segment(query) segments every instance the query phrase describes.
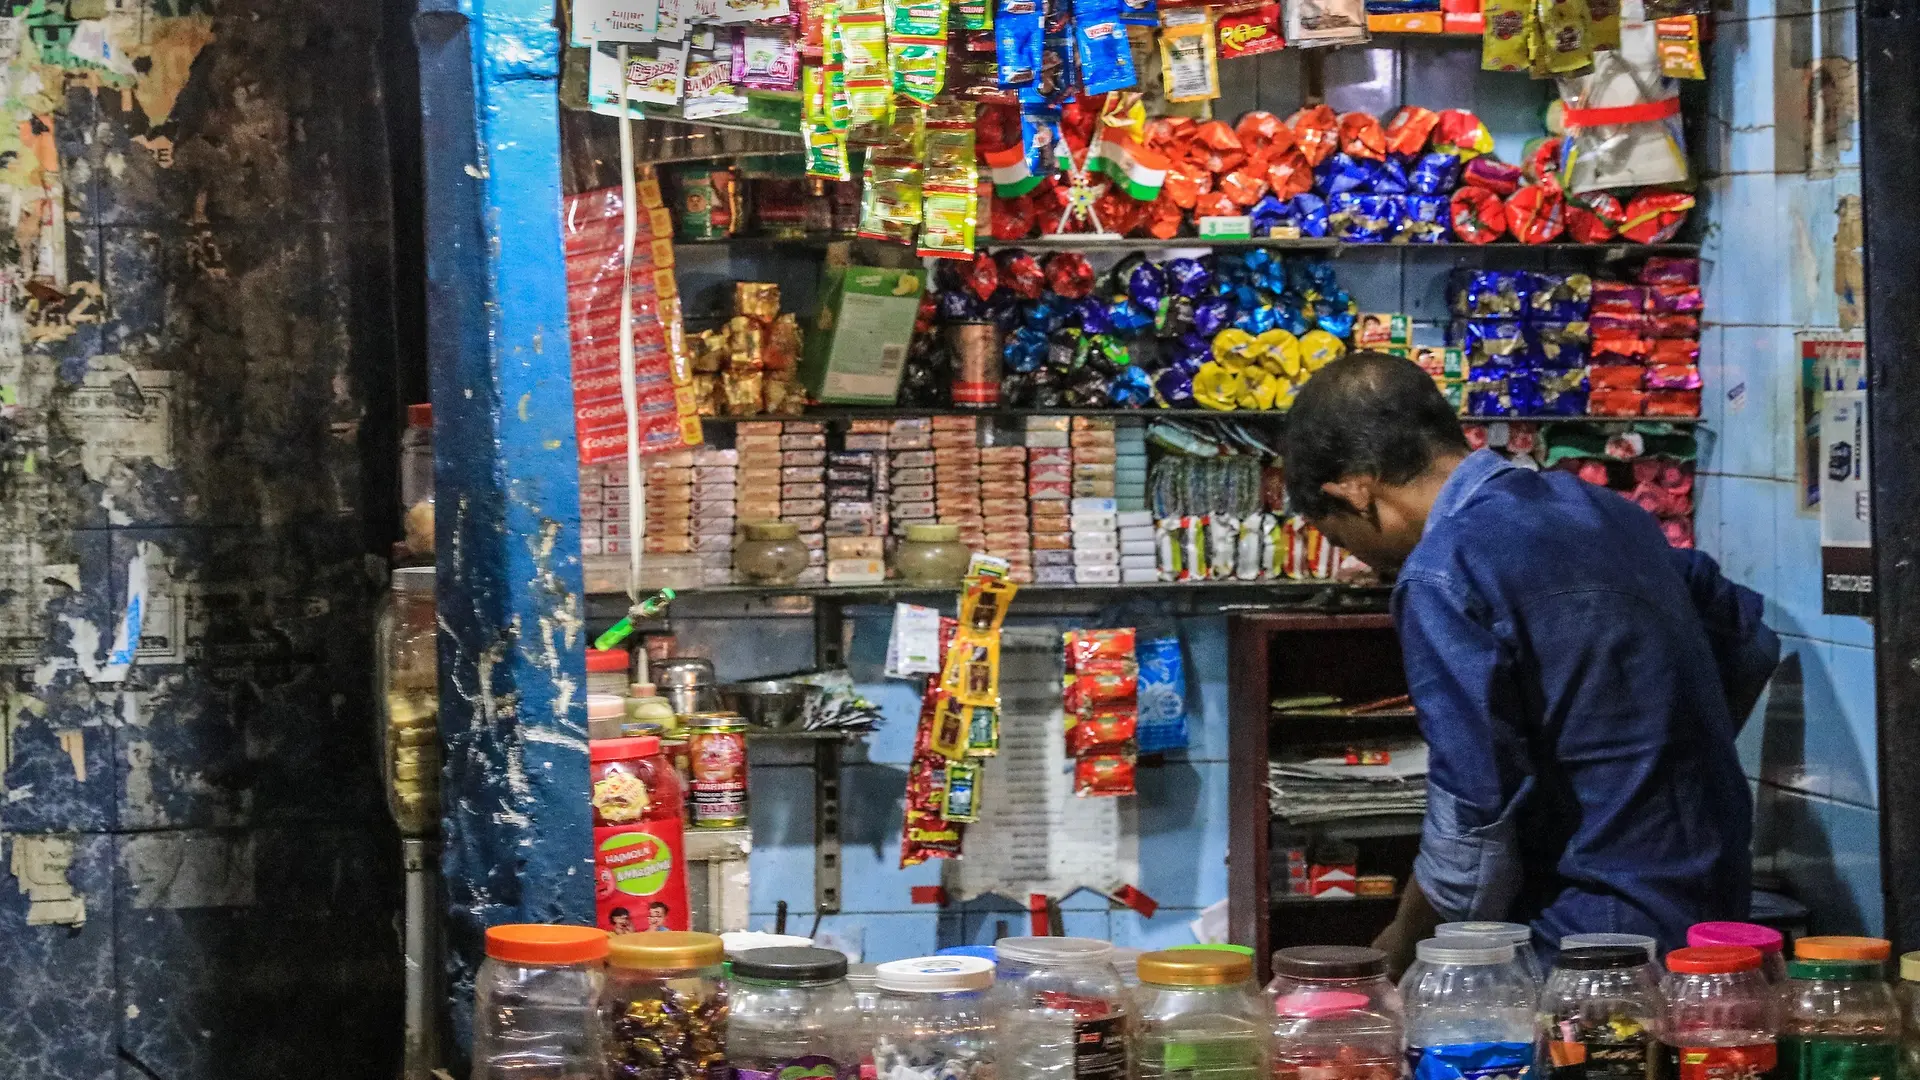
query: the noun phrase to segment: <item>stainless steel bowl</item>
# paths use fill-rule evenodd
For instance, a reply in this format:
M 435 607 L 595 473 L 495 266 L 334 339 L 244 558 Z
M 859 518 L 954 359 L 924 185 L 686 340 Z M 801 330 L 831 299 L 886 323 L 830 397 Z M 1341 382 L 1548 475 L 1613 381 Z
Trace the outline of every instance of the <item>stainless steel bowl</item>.
M 751 727 L 773 730 L 792 728 L 800 723 L 808 702 L 822 694 L 822 688 L 794 681 L 774 679 L 720 685 L 718 692 L 722 708 L 742 715 Z

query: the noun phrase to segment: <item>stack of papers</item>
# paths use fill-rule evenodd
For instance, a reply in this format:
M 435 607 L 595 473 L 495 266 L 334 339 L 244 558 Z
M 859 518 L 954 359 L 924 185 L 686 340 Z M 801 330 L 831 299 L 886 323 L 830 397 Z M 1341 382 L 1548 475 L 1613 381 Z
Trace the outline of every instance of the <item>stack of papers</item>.
M 1293 760 L 1275 760 L 1268 763 L 1271 813 L 1295 825 L 1308 825 L 1353 818 L 1424 813 L 1426 801 L 1427 746 L 1416 738 L 1382 747 L 1390 752 L 1389 763 L 1377 765 L 1348 764 L 1346 757 L 1322 757 Z

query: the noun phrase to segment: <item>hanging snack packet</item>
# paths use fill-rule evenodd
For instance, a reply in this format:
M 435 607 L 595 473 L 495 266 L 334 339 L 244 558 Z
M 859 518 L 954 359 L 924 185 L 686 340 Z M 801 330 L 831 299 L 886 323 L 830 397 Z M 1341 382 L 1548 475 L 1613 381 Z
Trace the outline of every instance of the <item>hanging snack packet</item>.
M 978 799 L 981 768 L 977 763 L 958 761 L 949 761 L 946 766 L 946 781 L 943 799 L 942 817 L 951 822 L 971 823 L 980 820 Z
M 996 632 L 988 633 L 963 629 L 955 637 L 938 685 L 959 705 L 999 708 L 1000 635 Z M 949 757 L 962 755 L 971 718 L 962 708 L 958 720 L 957 751 Z
M 1109 629 L 1073 630 L 1063 635 L 1067 672 L 1078 671 L 1095 662 L 1132 662 L 1135 658 L 1136 632 L 1133 627 Z
M 741 88 L 775 91 L 790 91 L 799 90 L 799 48 L 790 27 L 745 26 L 736 29 L 733 47 L 733 83 Z
M 1080 0 L 1074 7 L 1073 37 L 1075 58 L 1078 64 L 1081 93 L 1088 96 L 1135 87 L 1137 79 L 1126 29 L 1121 20 L 1121 7 L 1115 0 Z
M 1322 104 L 1299 110 L 1286 121 L 1288 127 L 1293 131 L 1299 150 L 1310 166 L 1317 166 L 1339 148 L 1339 118 L 1331 107 Z
M 927 128 L 925 163 L 923 169 L 923 218 L 918 251 L 920 255 L 974 260 L 979 187 L 975 158 L 974 105 L 964 102 L 937 106 Z M 995 267 L 991 259 L 985 259 L 986 267 Z
M 1134 738 L 1138 727 L 1137 712 L 1131 703 L 1100 706 L 1087 715 L 1066 714 L 1065 746 L 1068 753 L 1077 757 L 1098 750 L 1109 750 L 1122 747 Z
M 1695 205 L 1694 196 L 1683 192 L 1661 191 L 1643 191 L 1635 196 L 1625 207 L 1625 219 L 1619 227 L 1620 236 L 1638 243 L 1664 243 L 1671 239 L 1684 224 L 1689 210 Z
M 840 35 L 844 57 L 845 86 L 848 102 L 848 128 L 855 131 L 873 128 L 885 122 L 891 102 L 891 75 L 888 63 L 885 16 L 877 11 L 861 12 L 845 10 L 840 17 Z
M 1286 40 L 1296 47 L 1316 47 L 1364 43 L 1368 38 L 1366 6 L 1364 0 L 1285 0 Z
M 1039 0 L 1000 0 L 994 23 L 999 86 L 1010 88 L 1030 87 L 1037 81 L 1041 69 L 1044 37 Z
M 1135 754 L 1131 750 L 1097 753 L 1075 759 L 1074 791 L 1077 796 L 1120 796 L 1136 794 L 1135 778 L 1136 772 Z
M 1654 27 L 1662 76 L 1676 79 L 1705 79 L 1701 46 L 1699 20 L 1697 15 L 1681 15 L 1654 20 Z
M 1186 683 L 1180 637 L 1170 634 L 1139 642 L 1137 655 L 1140 672 L 1138 691 L 1138 719 L 1135 736 L 1140 753 L 1158 753 L 1187 747 Z M 1236 560 L 1239 576 L 1251 577 L 1259 562 L 1259 529 L 1248 529 L 1243 525 L 1241 542 L 1242 557 Z M 1264 515 L 1253 515 L 1247 519 L 1246 526 L 1266 519 Z
M 1531 59 L 1531 70 L 1536 78 L 1542 78 L 1576 74 L 1591 68 L 1596 47 L 1587 0 L 1539 0 L 1537 29 Z
M 1286 43 L 1282 29 L 1282 5 L 1272 0 L 1252 0 L 1252 2 L 1233 3 L 1221 9 L 1217 22 L 1220 57 L 1229 60 L 1256 56 L 1281 50 Z
M 1099 661 L 1090 663 L 1086 669 L 1065 677 L 1063 704 L 1068 713 L 1089 714 L 1099 705 L 1133 701 L 1137 693 L 1137 672 L 1132 662 Z
M 1487 71 L 1508 72 L 1528 71 L 1531 67 L 1530 42 L 1537 24 L 1536 0 L 1482 0 L 1482 13 L 1484 22 L 1482 48 L 1482 68 Z
M 991 708 L 976 707 L 972 709 L 966 751 L 967 758 L 980 758 L 997 756 L 1001 740 L 1000 710 Z
M 1160 51 L 1166 99 L 1170 102 L 1209 100 L 1220 96 L 1217 43 L 1211 7 L 1170 9 L 1160 12 Z

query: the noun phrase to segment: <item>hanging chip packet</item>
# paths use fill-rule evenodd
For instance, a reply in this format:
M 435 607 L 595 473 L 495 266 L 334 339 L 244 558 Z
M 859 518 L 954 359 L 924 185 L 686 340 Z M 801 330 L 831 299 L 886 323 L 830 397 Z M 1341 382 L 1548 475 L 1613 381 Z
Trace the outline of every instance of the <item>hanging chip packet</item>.
M 978 213 L 978 174 L 975 153 L 975 107 L 970 101 L 938 104 L 930 112 L 926 132 L 922 198 L 922 220 L 918 253 L 922 256 L 974 259 Z
M 1160 49 L 1165 95 L 1169 102 L 1201 101 L 1219 97 L 1218 44 L 1212 8 L 1207 7 L 1171 8 L 1160 13 Z

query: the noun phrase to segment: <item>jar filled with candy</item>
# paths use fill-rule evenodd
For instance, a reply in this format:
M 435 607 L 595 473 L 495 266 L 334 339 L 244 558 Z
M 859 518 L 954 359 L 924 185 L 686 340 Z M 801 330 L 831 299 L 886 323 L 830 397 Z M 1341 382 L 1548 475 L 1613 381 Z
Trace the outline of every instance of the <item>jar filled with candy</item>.
M 1487 921 L 1464 921 L 1439 924 L 1434 931 L 1435 938 L 1442 939 L 1461 937 L 1483 938 L 1513 945 L 1522 967 L 1537 987 L 1544 982 L 1545 974 L 1533 944 L 1531 927 L 1518 923 Z
M 1720 921 L 1696 924 L 1688 929 L 1688 946 L 1693 947 L 1750 947 L 1759 951 L 1763 957 L 1761 971 L 1769 984 L 1777 988 L 1785 984 L 1787 978 L 1783 936 L 1778 930 L 1758 924 Z
M 1168 1080 L 1174 1076 L 1191 1080 L 1266 1080 L 1271 1036 L 1262 1001 L 1254 990 L 1252 958 L 1235 951 L 1174 949 L 1142 954 L 1137 960 L 1139 1016 L 1135 1024 L 1135 1074 L 1139 1080 Z
M 732 955 L 730 1009 L 727 1036 L 727 1057 L 739 1080 L 775 1080 L 789 1069 L 797 1070 L 793 1075 L 856 1080 L 862 1055 L 860 1013 L 846 978 L 848 963 L 843 953 L 818 948 L 785 946 L 750 950 Z
M 1414 1080 L 1429 1080 L 1465 1076 L 1527 1076 L 1534 1063 L 1534 1024 L 1535 986 L 1517 956 L 1515 944 L 1479 938 L 1448 938 L 1423 940 L 1416 948 L 1416 961 L 1403 976 L 1399 989 L 1406 1008 L 1407 1056 Z
M 607 993 L 607 1058 L 611 1080 L 727 1080 L 726 1044 L 728 1021 L 728 995 L 722 972 L 724 953 L 721 938 L 711 934 L 667 931 L 616 935 L 610 942 Z
M 883 963 L 876 968 L 878 992 L 873 1059 L 876 1075 L 891 1080 L 993 1080 L 996 1030 L 989 994 L 994 982 L 994 962 L 967 956 L 936 956 Z
M 1900 978 L 1895 990 L 1901 1018 L 1901 1045 L 1900 1076 L 1905 1077 L 1920 1077 L 1920 952 L 1911 952 L 1901 956 L 1899 968 Z
M 1762 956 L 1758 950 L 1743 946 L 1686 947 L 1670 953 L 1661 990 L 1669 1012 L 1663 1045 L 1666 1077 L 1709 1076 L 1744 1077 L 1770 1075 L 1777 1063 L 1776 1035 L 1780 1000 L 1761 972 Z
M 1655 972 L 1656 982 L 1665 972 L 1659 961 L 1658 943 L 1651 936 L 1626 933 L 1581 933 L 1568 935 L 1562 938 L 1558 947 L 1562 950 L 1599 946 L 1628 946 L 1642 949 Z
M 1901 1019 L 1891 988 L 1884 982 L 1883 966 L 1890 953 L 1890 943 L 1880 939 L 1848 937 L 1809 937 L 1795 942 L 1795 960 L 1789 965 L 1785 1009 L 1778 1040 L 1780 1076 L 1826 1080 L 1883 1080 L 1896 1074 Z
M 1266 990 L 1272 1014 L 1274 1080 L 1399 1080 L 1403 1061 L 1404 1015 L 1398 991 L 1386 977 L 1387 957 L 1376 949 L 1347 946 L 1304 946 L 1278 950 L 1273 957 L 1274 976 Z
M 486 956 L 476 973 L 471 1080 L 600 1080 L 604 1075 L 601 1011 L 605 987 L 603 963 L 609 952 L 608 935 L 591 927 L 514 924 L 488 928 L 484 939 Z
M 1587 1078 L 1656 1076 L 1666 1012 L 1645 948 L 1633 945 L 1583 946 L 1562 950 L 1540 998 L 1539 1019 L 1549 1077 Z
M 1004 1080 L 1125 1080 L 1128 1073 L 1127 1041 L 1130 1015 L 1127 993 L 1111 963 L 1112 944 L 1094 939 L 1070 937 L 1011 937 L 997 941 L 995 1002 L 1000 1011 L 999 1071 Z

